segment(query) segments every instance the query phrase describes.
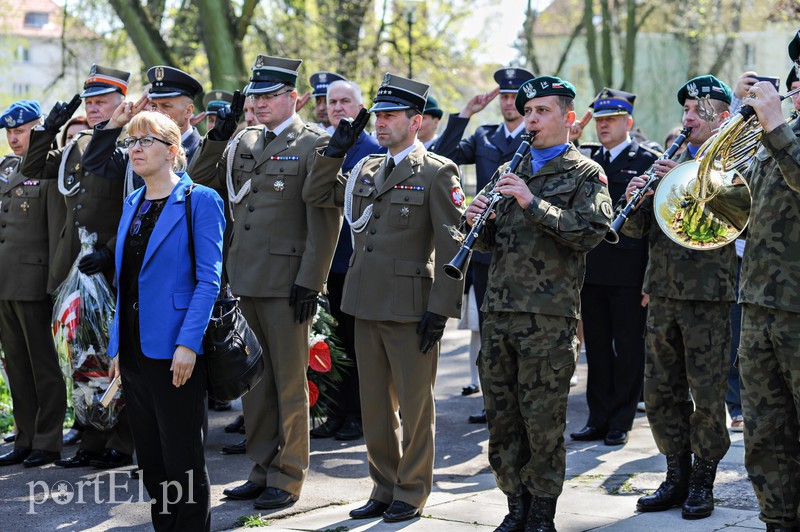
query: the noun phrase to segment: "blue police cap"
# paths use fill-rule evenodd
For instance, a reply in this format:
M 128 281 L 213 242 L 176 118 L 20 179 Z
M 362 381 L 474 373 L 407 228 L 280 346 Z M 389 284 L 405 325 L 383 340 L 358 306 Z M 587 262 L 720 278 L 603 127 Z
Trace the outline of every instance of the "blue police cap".
M 42 110 L 40 105 L 37 101 L 29 100 L 21 100 L 14 103 L 4 112 L 0 116 L 0 128 L 14 128 L 38 119 L 42 116 Z
M 500 87 L 500 93 L 516 93 L 521 86 L 527 81 L 535 77 L 535 74 L 525 68 L 513 67 L 508 67 L 497 70 L 494 74 L 494 78 Z
M 318 97 L 323 97 L 327 96 L 327 91 L 328 87 L 332 82 L 340 80 L 346 80 L 346 78 L 336 73 L 322 71 L 314 74 L 310 77 L 309 82 L 312 88 L 312 92 L 311 96 L 315 98 Z
M 193 99 L 203 91 L 202 85 L 194 78 L 188 74 L 176 68 L 168 66 L 156 66 L 150 68 L 147 72 L 148 79 L 152 85 L 149 92 L 149 99 L 155 99 L 168 98 L 180 96 L 186 96 Z
M 632 115 L 634 103 L 636 95 L 628 92 L 609 88 L 605 88 L 598 93 L 595 99 L 590 106 L 593 110 L 594 117 L 625 115 Z

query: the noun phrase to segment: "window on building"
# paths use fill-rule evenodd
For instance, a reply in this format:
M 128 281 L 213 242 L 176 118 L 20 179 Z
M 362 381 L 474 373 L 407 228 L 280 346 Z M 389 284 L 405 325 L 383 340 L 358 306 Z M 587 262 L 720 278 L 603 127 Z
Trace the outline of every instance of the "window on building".
M 30 84 L 26 83 L 13 83 L 13 93 L 15 97 L 23 97 L 27 96 L 30 92 L 31 88 Z
M 24 25 L 27 27 L 41 28 L 48 24 L 49 20 L 49 14 L 45 12 L 26 12 L 24 19 Z
M 28 48 L 22 45 L 18 45 L 16 52 L 16 56 L 15 58 L 18 63 L 30 63 L 30 52 Z
M 747 70 L 755 68 L 756 59 L 755 54 L 755 47 L 753 44 L 745 43 L 744 46 L 744 66 Z

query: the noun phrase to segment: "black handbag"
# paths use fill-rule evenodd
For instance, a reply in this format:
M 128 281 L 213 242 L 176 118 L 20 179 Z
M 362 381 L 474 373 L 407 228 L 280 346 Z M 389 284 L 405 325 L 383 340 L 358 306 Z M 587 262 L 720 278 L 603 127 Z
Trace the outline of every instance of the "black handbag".
M 223 281 L 219 295 L 214 304 L 211 317 L 203 339 L 204 356 L 206 357 L 209 396 L 218 401 L 231 401 L 239 398 L 253 388 L 261 379 L 265 370 L 262 348 L 256 336 L 242 314 L 238 304 L 239 298 L 232 295 L 226 271 L 223 264 Z M 185 191 L 186 214 L 188 230 L 188 242 L 193 269 L 196 273 L 191 211 L 191 192 L 195 185 L 190 185 Z

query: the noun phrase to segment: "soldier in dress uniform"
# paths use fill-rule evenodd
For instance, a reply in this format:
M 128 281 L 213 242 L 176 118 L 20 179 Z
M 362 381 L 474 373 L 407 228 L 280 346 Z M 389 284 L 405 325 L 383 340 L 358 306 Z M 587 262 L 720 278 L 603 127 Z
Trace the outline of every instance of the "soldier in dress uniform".
M 439 108 L 437 100 L 429 95 L 423 113 L 423 121 L 418 135 L 418 139 L 428 151 L 435 151 L 435 144 L 438 138 L 437 129 L 443 114 L 443 109 Z
M 585 272 L 585 254 L 601 242 L 609 227 L 612 209 L 604 175 L 599 165 L 585 157 L 568 141 L 571 127 L 575 121 L 573 84 L 556 77 L 542 76 L 523 82 L 514 102 L 527 130 L 534 135 L 530 149 L 514 174 L 500 167 L 498 183 L 487 185 L 468 207 L 465 219 L 470 226 L 487 209 L 490 188 L 504 195 L 476 244 L 476 249 L 493 252 L 487 288 L 482 308 L 484 316 L 479 366 L 489 431 L 489 459 L 499 487 L 507 497 L 509 512 L 497 530 L 506 532 L 520 530 L 553 531 L 557 498 L 561 494 L 565 472 L 565 451 L 564 436 L 568 393 L 579 350 L 577 331 L 580 314 L 580 289 Z
M 488 184 L 498 167 L 509 161 L 522 142 L 521 136 L 525 130 L 522 116 L 518 111 L 514 103 L 518 89 L 526 81 L 535 77 L 528 69 L 507 67 L 498 70 L 493 74 L 498 87 L 487 93 L 479 94 L 471 98 L 458 115 L 450 114 L 444 131 L 435 144 L 434 151 L 453 160 L 457 165 L 475 164 L 477 182 L 476 191 L 480 191 Z M 471 258 L 468 274 L 474 287 L 477 305 L 481 308 L 485 292 L 491 255 L 474 251 Z M 462 139 L 464 133 L 471 116 L 481 111 L 498 95 L 503 122 L 499 124 L 488 124 L 478 127 L 472 135 Z M 486 423 L 485 412 L 469 416 L 470 423 Z M 483 323 L 483 313 L 479 312 L 479 322 Z
M 649 237 L 649 255 L 643 290 L 649 297 L 645 339 L 646 350 L 644 395 L 648 420 L 659 451 L 667 457 L 667 478 L 654 493 L 638 499 L 637 508 L 641 512 L 662 511 L 681 505 L 684 519 L 702 519 L 713 512 L 713 486 L 717 466 L 731 444 L 725 422 L 725 407 L 731 334 L 729 316 L 730 306 L 735 297 L 737 259 L 734 245 L 706 251 L 688 249 L 675 243 L 663 233 L 656 222 L 652 196 L 648 195 L 622 228 L 623 234 L 635 238 Z M 728 86 L 713 76 L 705 75 L 687 81 L 676 94 L 683 109 L 683 126 L 693 128 L 687 139 L 687 149 L 673 160 L 660 160 L 653 164 L 656 174 L 662 176 L 679 163 L 693 159 L 700 147 L 728 116 L 732 92 Z M 646 177 L 639 176 L 632 178 L 626 190 L 626 202 L 634 191 L 644 185 Z
M 582 319 L 588 367 L 587 398 L 589 417 L 584 428 L 570 434 L 571 439 L 581 441 L 604 440 L 605 445 L 624 445 L 632 426 L 643 383 L 644 359 L 644 331 L 646 312 L 642 292 L 642 286 L 647 259 L 647 240 L 630 238 L 622 235 L 617 245 L 603 241 L 587 254 L 585 279 L 581 294 Z M 635 95 L 624 91 L 605 88 L 596 97 L 592 105 L 599 144 L 581 143 L 580 151 L 602 166 L 608 181 L 609 194 L 614 202 L 623 198 L 628 182 L 650 168 L 660 154 L 639 144 L 631 136 Z
M 304 203 L 301 192 L 312 178 L 309 172 L 318 149 L 326 147 L 329 136 L 318 127 L 304 124 L 295 111 L 297 96 L 295 85 L 301 60 L 258 55 L 247 90 L 261 125 L 246 128 L 232 140 L 212 140 L 211 133 L 203 140 L 200 150 L 188 171 L 195 181 L 217 188 L 232 202 L 235 222 L 226 265 L 233 292 L 241 298 L 241 308 L 263 347 L 267 370 L 263 378 L 242 400 L 247 433 L 247 455 L 255 463 L 248 479 L 243 485 L 223 491 L 231 499 L 255 499 L 256 509 L 278 509 L 298 501 L 309 464 L 309 406 L 306 374 L 309 356 L 309 324 L 316 311 L 317 297 L 324 287 L 339 232 L 341 215 L 337 209 L 313 207 Z
M 800 293 L 796 284 L 800 276 L 800 245 L 797 236 L 800 226 L 800 120 L 796 118 L 786 123 L 776 89 L 769 82 L 760 82 L 751 87 L 743 103 L 752 106 L 764 131 L 759 149 L 745 176 L 752 193 L 752 204 L 742 268 L 739 300 L 743 308 L 740 348 L 738 352 L 744 417 L 745 465 L 760 507 L 760 519 L 766 523 L 768 531 L 797 532 L 800 528 L 800 464 L 798 460 L 800 453 L 800 358 L 796 352 L 800 341 Z M 787 80 L 787 87 L 796 82 L 800 71 L 800 31 L 789 44 L 789 54 L 794 63 L 793 72 Z
M 441 337 L 448 317 L 459 317 L 463 284 L 440 273 L 459 248 L 446 227 L 457 225 L 464 208 L 464 195 L 460 187 L 457 167 L 449 159 L 429 153 L 417 139 L 429 85 L 387 73 L 370 110 L 376 113 L 376 139 L 389 150 L 387 155 L 377 154 L 361 160 L 346 177 L 335 173 L 348 146 L 339 145 L 340 133 L 350 125 L 341 121 L 324 156 L 318 159 L 312 172 L 338 179 L 335 186 L 303 191 L 314 203 L 345 205 L 345 216 L 353 231 L 354 249 L 345 281 L 342 310 L 355 316 L 355 334 L 365 438 L 373 487 L 368 503 L 349 513 L 355 519 L 381 517 L 389 523 L 418 517 L 432 489 L 435 423 L 434 388 Z M 354 121 L 356 130 L 367 122 L 365 112 Z M 397 435 L 402 411 L 402 439 Z
M 84 227 L 90 232 L 97 233 L 96 251 L 81 259 L 78 269 L 87 274 L 102 273 L 112 287 L 115 278 L 112 253 L 123 202 L 123 179 L 111 180 L 88 170 L 82 162 L 82 157 L 94 134 L 92 129 L 83 131 L 61 150 L 50 150 L 60 126 L 69 120 L 71 112 L 58 112 L 55 108 L 48 116 L 43 129 L 33 130 L 31 144 L 23 164 L 23 172 L 40 175 L 55 181 L 66 205 L 66 218 L 54 236 L 57 246 L 51 266 L 50 290 L 55 290 L 66 278 L 81 248 L 78 233 L 79 227 Z M 91 465 L 98 468 L 116 467 L 131 464 L 134 446 L 126 412 L 123 408 L 114 428 L 104 432 L 87 426 L 83 433 L 80 447 L 74 456 L 57 461 L 56 465 L 64 467 L 83 467 Z M 81 93 L 90 129 L 109 118 L 127 93 L 129 73 L 93 64 Z M 55 121 L 54 127 L 46 127 L 50 120 Z
M 22 174 L 20 162 L 28 147 L 32 128 L 41 123 L 42 111 L 37 101 L 23 100 L 13 104 L 0 115 L 0 128 L 4 128 L 14 155 L 5 155 L 0 162 L 0 337 L 5 353 L 5 360 L 17 430 L 14 449 L 0 456 L 0 466 L 22 463 L 26 467 L 42 466 L 59 458 L 62 447 L 62 431 L 66 408 L 66 392 L 51 332 L 52 303 L 48 289 L 48 270 L 54 247 L 50 237 L 63 222 L 64 206 L 52 180 L 43 179 L 40 174 Z
M 324 129 L 329 134 L 333 133 L 334 127 L 329 118 L 329 114 L 327 108 L 327 91 L 330 84 L 338 80 L 345 80 L 346 78 L 336 73 L 322 71 L 313 74 L 308 80 L 312 88 L 312 92 L 311 96 L 315 99 L 315 104 L 314 111 L 316 119 L 319 121 L 318 125 Z
M 203 97 L 203 103 L 205 107 L 207 126 L 208 131 L 214 128 L 218 112 L 226 106 L 231 104 L 233 96 L 231 92 L 213 89 Z

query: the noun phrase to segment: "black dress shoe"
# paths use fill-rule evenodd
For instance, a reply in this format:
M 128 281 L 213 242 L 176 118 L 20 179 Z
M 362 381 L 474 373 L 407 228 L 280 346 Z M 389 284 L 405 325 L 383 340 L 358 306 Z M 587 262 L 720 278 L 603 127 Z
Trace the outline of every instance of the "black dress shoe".
M 607 434 L 604 439 L 604 444 L 607 446 L 615 446 L 624 445 L 628 440 L 628 432 L 619 430 L 610 430 Z
M 3 441 L 7 443 L 11 443 L 15 441 L 16 437 L 16 435 L 15 433 L 11 433 L 3 437 Z
M 61 458 L 60 452 L 40 450 L 32 450 L 26 459 L 22 463 L 25 468 L 37 467 L 52 463 Z
M 208 407 L 210 410 L 219 411 L 217 412 L 227 411 L 231 409 L 231 403 L 228 401 L 219 401 L 215 399 L 209 397 L 208 402 Z
M 72 427 L 67 434 L 63 436 L 63 445 L 67 446 L 68 445 L 73 445 L 77 443 L 81 440 L 82 436 L 82 432 Z
M 327 438 L 333 437 L 343 426 L 345 421 L 344 418 L 340 417 L 329 416 L 323 424 L 313 428 L 310 432 L 310 436 L 312 439 Z
M 350 441 L 358 439 L 363 436 L 363 430 L 361 421 L 356 419 L 347 419 L 340 430 L 335 435 L 335 440 L 346 441 Z
M 463 387 L 462 390 L 461 395 L 463 396 L 467 396 L 478 393 L 479 389 L 477 385 L 471 384 L 470 385 Z
M 246 454 L 246 446 L 247 440 L 246 438 L 235 444 L 230 445 L 226 445 L 222 447 L 221 452 L 224 454 Z
M 112 469 L 132 464 L 132 456 L 113 449 L 108 448 L 104 450 L 100 456 L 90 460 L 90 465 L 97 469 Z
M 244 433 L 244 419 L 243 415 L 239 415 L 233 422 L 225 426 L 224 431 L 227 433 Z
M 278 488 L 268 487 L 264 491 L 255 501 L 254 506 L 257 509 L 281 509 L 293 505 L 300 497 Z
M 91 452 L 83 449 L 78 449 L 75 455 L 69 458 L 56 460 L 54 465 L 65 468 L 89 467 L 91 460 L 101 457 L 98 453 Z
M 350 517 L 354 519 L 364 519 L 381 517 L 390 505 L 370 498 L 366 504 L 349 512 Z
M 421 515 L 421 509 L 401 501 L 393 501 L 386 511 L 383 514 L 383 520 L 386 522 L 399 522 L 404 521 L 418 517 Z
M 231 499 L 238 500 L 248 500 L 257 498 L 265 489 L 265 487 L 248 480 L 243 484 L 234 488 L 230 488 L 223 490 L 223 495 Z
M 21 448 L 16 448 L 11 451 L 0 456 L 0 466 L 13 465 L 22 463 L 31 453 L 31 449 Z
M 578 441 L 586 441 L 601 440 L 605 438 L 606 433 L 606 429 L 602 429 L 590 426 L 587 425 L 579 431 L 570 434 L 570 439 Z
M 468 422 L 474 424 L 483 424 L 487 423 L 487 419 L 486 417 L 485 410 L 481 410 L 483 411 L 480 414 L 476 415 L 470 415 L 468 418 Z

